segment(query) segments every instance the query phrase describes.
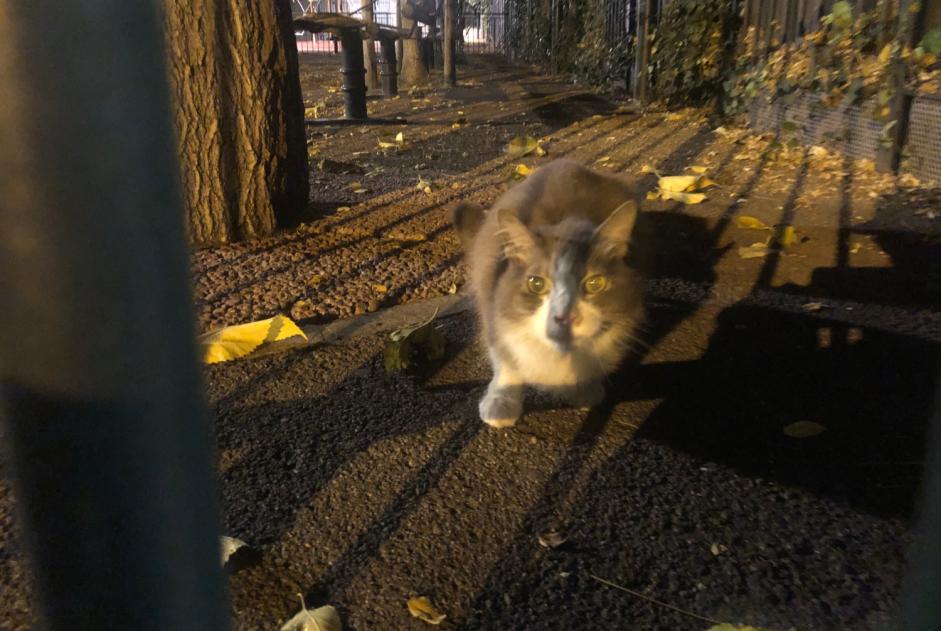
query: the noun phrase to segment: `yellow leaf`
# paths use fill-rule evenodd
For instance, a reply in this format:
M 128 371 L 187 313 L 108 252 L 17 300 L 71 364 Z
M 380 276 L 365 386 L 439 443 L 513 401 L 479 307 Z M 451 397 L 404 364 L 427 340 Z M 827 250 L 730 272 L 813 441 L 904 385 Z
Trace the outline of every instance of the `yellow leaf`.
M 750 246 L 744 247 L 739 247 L 737 251 L 740 257 L 744 259 L 759 258 L 767 256 L 771 251 L 766 243 L 755 243 Z
M 798 236 L 796 231 L 793 226 L 787 225 L 782 225 L 776 227 L 771 239 L 771 244 L 782 248 L 786 248 L 791 246 L 798 242 Z
M 515 174 L 521 177 L 526 177 L 530 175 L 533 171 L 533 169 L 524 164 L 517 164 L 514 170 Z
M 375 291 L 379 293 L 386 293 L 388 292 L 388 288 L 386 285 L 380 284 L 375 284 L 372 286 Z
M 378 142 L 378 146 L 382 149 L 387 149 L 396 148 L 397 144 L 396 143 L 379 140 Z
M 648 200 L 659 200 L 660 198 L 660 193 L 657 191 L 649 191 L 646 196 L 647 201 Z
M 317 118 L 318 114 L 318 107 L 309 107 L 304 109 L 304 114 L 306 118 Z
M 405 141 L 404 134 L 403 132 L 398 132 L 396 136 L 395 137 L 395 142 L 400 144 L 404 142 Z
M 708 187 L 719 186 L 716 182 L 710 179 L 705 177 L 701 177 L 697 188 L 701 189 L 710 188 Z
M 785 426 L 783 429 L 784 434 L 792 438 L 798 438 L 798 439 L 814 437 L 826 431 L 826 427 L 815 422 L 811 421 L 799 421 Z
M 610 156 L 604 156 L 600 158 L 595 162 L 602 163 L 607 162 L 611 160 Z
M 323 281 L 323 276 L 318 274 L 314 274 L 308 279 L 307 284 L 309 286 L 315 286 L 319 284 Z
M 687 204 L 698 204 L 704 201 L 706 198 L 705 194 L 699 193 L 692 193 L 677 191 L 667 191 L 661 190 L 661 195 L 663 199 L 675 200 Z
M 539 154 L 541 148 L 538 141 L 530 135 L 521 135 L 513 138 L 507 145 L 505 151 L 512 158 L 519 158 L 535 152 L 539 155 L 545 155 L 544 151 Z
M 446 615 L 438 611 L 427 598 L 422 596 L 409 598 L 406 604 L 411 615 L 433 625 L 439 625 L 446 617 Z
M 662 192 L 683 192 L 688 190 L 691 186 L 695 187 L 701 177 L 695 174 L 690 176 L 665 176 L 659 178 L 659 186 Z
M 880 52 L 878 56 L 878 60 L 880 64 L 886 64 L 890 61 L 892 53 L 892 44 L 890 43 L 884 46 Z
M 735 217 L 735 224 L 740 228 L 749 229 L 759 229 L 761 230 L 770 229 L 770 227 L 762 222 L 762 221 L 754 217 L 745 215 Z
M 301 329 L 288 317 L 280 315 L 269 319 L 228 327 L 202 335 L 198 340 L 203 349 L 204 363 L 215 363 L 245 357 L 263 344 L 281 340 L 296 336 L 307 338 Z
M 708 168 L 704 166 L 693 165 L 686 168 L 696 174 L 703 174 L 707 172 Z

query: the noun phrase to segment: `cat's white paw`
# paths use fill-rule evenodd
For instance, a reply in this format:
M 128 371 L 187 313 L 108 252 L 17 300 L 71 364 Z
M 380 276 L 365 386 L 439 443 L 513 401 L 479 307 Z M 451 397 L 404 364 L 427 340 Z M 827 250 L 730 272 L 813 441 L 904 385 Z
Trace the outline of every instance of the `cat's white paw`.
M 522 402 L 518 396 L 488 392 L 481 400 L 479 404 L 479 412 L 481 420 L 492 427 L 499 428 L 513 427 L 522 414 Z
M 599 381 L 593 381 L 579 386 L 572 395 L 570 401 L 573 406 L 583 410 L 587 410 L 595 407 L 603 401 L 605 394 L 605 389 L 603 384 Z

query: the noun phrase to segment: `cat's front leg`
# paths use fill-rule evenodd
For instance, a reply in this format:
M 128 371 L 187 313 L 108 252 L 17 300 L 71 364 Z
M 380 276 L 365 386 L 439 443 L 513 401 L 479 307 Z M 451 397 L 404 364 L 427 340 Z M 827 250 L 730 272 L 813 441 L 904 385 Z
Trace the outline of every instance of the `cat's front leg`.
M 494 358 L 493 362 L 494 370 L 494 376 L 488 386 L 487 391 L 479 404 L 479 414 L 482 421 L 495 428 L 504 428 L 513 426 L 521 416 L 523 405 L 523 383 L 515 371 L 499 362 Z
M 568 397 L 570 403 L 575 407 L 581 409 L 590 409 L 595 407 L 603 401 L 605 394 L 605 389 L 603 383 L 599 380 L 594 380 L 575 386 Z

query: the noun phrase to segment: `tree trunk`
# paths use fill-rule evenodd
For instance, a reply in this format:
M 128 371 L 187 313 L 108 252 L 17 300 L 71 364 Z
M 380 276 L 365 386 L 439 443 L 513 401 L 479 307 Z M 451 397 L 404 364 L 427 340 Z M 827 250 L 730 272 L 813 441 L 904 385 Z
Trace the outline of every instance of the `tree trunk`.
M 421 31 L 415 21 L 402 15 L 401 24 L 403 29 L 413 31 L 413 36 L 404 40 L 402 60 L 401 82 L 406 88 L 414 86 L 424 85 L 428 83 L 428 70 L 424 62 L 420 39 Z M 401 6 L 408 0 L 399 0 Z
M 449 86 L 456 86 L 456 61 L 455 56 L 456 50 L 455 31 L 457 26 L 456 21 L 457 13 L 455 4 L 455 0 L 444 0 L 443 13 L 443 59 L 445 83 Z
M 198 246 L 225 243 L 269 235 L 280 225 L 300 218 L 308 200 L 308 178 L 306 145 L 297 58 L 289 1 L 246 3 L 235 0 L 165 0 L 165 21 L 169 68 L 188 233 L 191 243 Z
M 366 77 L 366 84 L 368 89 L 380 89 L 380 80 L 377 70 L 377 60 L 374 40 L 366 38 L 363 42 Z M 371 0 L 365 0 L 362 11 L 363 20 L 367 22 L 374 22 L 374 8 Z

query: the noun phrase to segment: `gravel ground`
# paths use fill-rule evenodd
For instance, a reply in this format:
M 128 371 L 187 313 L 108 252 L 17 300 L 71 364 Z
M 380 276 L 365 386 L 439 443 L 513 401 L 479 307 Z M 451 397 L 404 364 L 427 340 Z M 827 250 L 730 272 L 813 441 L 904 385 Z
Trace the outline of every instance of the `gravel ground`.
M 448 616 L 442 629 L 695 630 L 711 626 L 707 619 L 804 630 L 884 629 L 897 600 L 924 454 L 924 430 L 930 414 L 941 341 L 939 230 L 929 212 L 938 205 L 937 191 L 904 191 L 865 164 L 715 127 L 697 112 L 643 113 L 525 69 L 477 63 L 461 89 L 372 104 L 375 114 L 405 113 L 415 123 L 402 128 L 412 146 L 401 154 L 376 152 L 377 129 L 314 129 L 315 157 L 358 164 L 366 174 L 313 173 L 313 220 L 268 240 L 197 252 L 193 262 L 200 322 L 204 329 L 288 311 L 307 325 L 445 293 L 464 282 L 456 242 L 447 225 L 447 209 L 456 199 L 492 200 L 509 182 L 514 163 L 535 166 L 563 154 L 615 171 L 638 173 L 645 163 L 669 175 L 694 164 L 708 166 L 719 187 L 698 207 L 651 201 L 637 238 L 651 248 L 647 342 L 611 381 L 606 402 L 586 414 L 531 395 L 527 414 L 516 428 L 497 432 L 476 421 L 475 405 L 489 376 L 470 312 L 440 319 L 448 355 L 416 376 L 386 375 L 382 365 L 383 336 L 374 334 L 206 368 L 206 382 L 215 420 L 224 532 L 256 546 L 261 559 L 229 577 L 235 627 L 248 630 L 276 628 L 298 610 L 297 592 L 312 606 L 335 604 L 349 631 L 425 629 L 404 607 L 407 597 L 425 594 Z M 26 628 L 30 619 L 28 581 L 14 541 L 11 492 L 0 482 L 0 628 Z M 797 226 L 799 242 L 781 254 L 743 260 L 737 249 L 765 239 L 767 233 L 736 226 L 740 215 Z M 511 161 L 500 152 L 507 139 L 523 131 L 546 140 L 549 156 Z M 813 438 L 791 439 L 782 429 L 795 421 L 815 421 L 826 430 Z M 566 541 L 555 549 L 540 546 L 537 535 L 555 529 Z M 302 66 L 306 78 L 329 67 L 321 59 Z M 430 194 L 415 188 L 419 174 L 436 185 Z M 336 96 L 323 89 L 311 102 Z M 643 595 L 627 594 L 599 578 Z M 369 192 L 352 193 L 352 181 Z

